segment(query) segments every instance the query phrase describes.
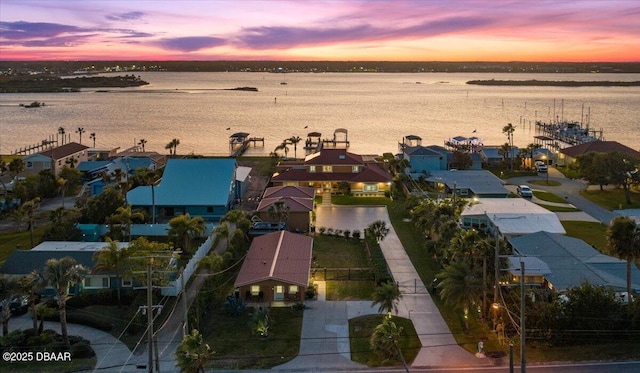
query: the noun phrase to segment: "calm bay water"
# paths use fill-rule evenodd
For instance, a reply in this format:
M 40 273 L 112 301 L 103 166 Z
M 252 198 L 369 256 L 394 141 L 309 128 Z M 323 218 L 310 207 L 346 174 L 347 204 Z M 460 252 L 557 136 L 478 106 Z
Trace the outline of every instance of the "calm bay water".
M 466 81 L 476 79 L 600 80 L 627 81 L 640 80 L 638 74 L 459 74 L 433 73 L 411 74 L 364 73 L 280 74 L 258 73 L 187 73 L 149 72 L 138 74 L 151 85 L 142 87 L 101 91 L 93 89 L 77 93 L 35 94 L 0 94 L 0 154 L 7 154 L 18 148 L 34 144 L 55 134 L 62 126 L 75 142 L 79 141 L 76 128 L 84 127 L 83 144 L 93 146 L 88 134 L 96 132 L 96 148 L 127 148 L 143 138 L 147 140 L 146 149 L 166 153 L 165 145 L 174 138 L 180 139 L 178 154 L 228 155 L 228 136 L 234 132 L 248 132 L 252 136 L 266 138 L 264 147 L 251 148 L 247 154 L 268 154 L 286 138 L 299 135 L 304 140 L 309 132 L 320 132 L 324 138 L 332 138 L 335 128 L 347 128 L 352 152 L 366 154 L 397 153 L 397 143 L 407 134 L 422 136 L 424 145 L 439 144 L 454 136 L 479 136 L 488 144 L 496 145 L 507 142 L 501 128 L 509 122 L 517 127 L 514 137 L 515 145 L 524 146 L 533 141 L 535 120 L 550 121 L 554 118 L 590 122 L 591 129 L 603 129 L 606 140 L 614 140 L 640 150 L 640 87 L 498 87 L 465 85 Z M 46 107 L 27 109 L 19 106 L 34 101 L 46 102 Z M 224 90 L 244 86 L 257 87 L 258 92 Z M 298 157 L 302 152 L 303 141 L 299 144 Z

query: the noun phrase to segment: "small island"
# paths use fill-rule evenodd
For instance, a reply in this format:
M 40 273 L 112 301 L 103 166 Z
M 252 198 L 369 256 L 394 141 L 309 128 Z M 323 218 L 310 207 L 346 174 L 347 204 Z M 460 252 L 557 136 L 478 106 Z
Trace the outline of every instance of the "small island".
M 67 78 L 63 78 L 56 76 L 40 74 L 41 75 L 29 75 L 5 77 L 0 77 L 0 93 L 16 93 L 69 92 L 77 92 L 84 88 L 98 88 L 109 87 L 120 88 L 140 86 L 150 84 L 135 75 L 113 76 L 100 76 Z
M 557 86 L 572 87 L 595 86 L 621 86 L 625 87 L 634 86 L 640 86 L 640 81 L 632 81 L 628 82 L 622 81 L 554 81 L 532 80 L 498 80 L 493 79 L 489 80 L 475 80 L 467 81 L 467 84 L 477 85 L 500 86 Z

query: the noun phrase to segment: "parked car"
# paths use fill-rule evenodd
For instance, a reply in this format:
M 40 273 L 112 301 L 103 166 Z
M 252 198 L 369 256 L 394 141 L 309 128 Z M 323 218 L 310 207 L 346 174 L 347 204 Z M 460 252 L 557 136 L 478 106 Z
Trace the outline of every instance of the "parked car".
M 532 191 L 529 186 L 525 185 L 519 185 L 517 188 L 517 194 L 524 198 L 531 198 L 533 195 Z
M 24 296 L 16 297 L 11 300 L 10 306 L 10 310 L 13 315 L 17 315 L 22 314 L 27 312 L 29 305 L 29 296 L 25 295 Z
M 545 164 L 539 164 L 541 165 L 537 165 L 537 172 L 542 173 L 546 173 L 548 170 L 548 166 Z

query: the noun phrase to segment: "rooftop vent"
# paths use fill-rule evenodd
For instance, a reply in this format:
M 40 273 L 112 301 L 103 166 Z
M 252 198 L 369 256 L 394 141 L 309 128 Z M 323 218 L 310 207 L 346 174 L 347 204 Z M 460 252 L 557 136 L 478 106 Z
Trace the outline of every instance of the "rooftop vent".
M 346 158 L 346 156 L 342 154 L 337 157 L 341 160 L 347 159 Z

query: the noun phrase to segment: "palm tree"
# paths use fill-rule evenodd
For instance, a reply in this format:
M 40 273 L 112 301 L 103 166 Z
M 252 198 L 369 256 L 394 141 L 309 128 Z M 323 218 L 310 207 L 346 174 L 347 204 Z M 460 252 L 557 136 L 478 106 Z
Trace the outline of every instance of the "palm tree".
M 512 159 L 511 154 L 513 147 L 513 134 L 515 131 L 515 127 L 510 123 L 507 124 L 507 125 L 503 127 L 502 132 L 507 135 L 509 152 L 507 158 L 509 161 L 509 169 L 512 169 L 513 164 L 512 163 Z
M 61 177 L 60 177 L 56 179 L 56 180 L 58 188 L 62 196 L 62 207 L 64 208 L 65 197 L 65 193 L 67 189 L 68 185 L 68 181 L 65 179 Z
M 169 155 L 172 155 L 173 153 L 173 144 L 174 143 L 170 142 L 166 145 L 165 144 L 165 149 L 168 150 L 169 150 Z
M 390 317 L 385 317 L 382 323 L 377 326 L 371 336 L 370 341 L 370 347 L 379 354 L 386 360 L 390 360 L 396 357 L 400 353 L 399 346 L 399 342 L 403 329 L 402 327 L 398 327 L 391 319 Z
M 28 228 L 30 232 L 30 237 L 31 247 L 34 248 L 34 234 L 35 218 L 35 214 L 39 207 L 40 200 L 39 196 L 35 198 L 26 202 L 22 205 L 20 209 L 24 217 L 26 217 L 28 224 Z
M 392 282 L 386 282 L 377 287 L 372 295 L 373 301 L 371 306 L 379 305 L 378 312 L 381 313 L 391 313 L 393 310 L 397 315 L 398 309 L 397 304 L 402 295 L 398 287 Z
M 94 140 L 93 141 L 93 148 L 95 148 L 96 134 L 97 133 L 93 132 L 90 135 L 90 139 Z
M 530 161 L 530 167 L 533 167 L 534 162 L 533 161 L 534 153 L 539 149 L 543 146 L 542 145 L 534 143 L 531 143 L 527 145 L 526 149 L 529 155 Z
M 471 304 L 480 304 L 483 292 L 482 287 L 482 277 L 480 271 L 472 267 L 464 261 L 453 262 L 442 270 L 437 276 L 440 280 L 438 287 L 440 290 L 440 295 L 446 304 L 463 311 L 465 326 L 468 330 L 468 322 L 469 308 Z
M 94 269 L 98 271 L 102 271 L 115 274 L 116 282 L 118 306 L 121 306 L 121 278 L 128 275 L 131 269 L 130 261 L 131 253 L 128 247 L 119 248 L 118 241 L 114 241 L 107 237 L 105 242 L 109 245 L 94 253 L 93 258 L 95 264 Z
M 177 155 L 177 147 L 180 143 L 180 140 L 176 138 L 173 138 L 170 143 L 173 149 L 173 155 Z
M 289 150 L 288 145 L 287 147 L 288 143 L 286 139 L 285 141 L 284 141 L 274 149 L 276 153 L 279 150 L 284 150 L 285 156 L 286 159 Z
M 199 236 L 207 230 L 203 218 L 198 216 L 193 218 L 191 218 L 189 214 L 185 214 L 172 218 L 169 222 L 170 228 L 168 232 L 169 236 L 182 243 L 184 251 L 189 252 L 189 240 L 190 238 Z
M 631 272 L 631 263 L 640 257 L 640 227 L 634 219 L 624 216 L 619 216 L 613 219 L 607 231 L 608 247 L 611 254 L 621 259 L 626 260 L 626 267 L 627 293 L 629 305 L 632 301 L 631 296 L 632 277 Z
M 85 129 L 82 127 L 78 127 L 76 131 L 75 132 L 79 134 L 79 143 L 82 144 L 82 134 L 85 133 Z
M 28 294 L 29 298 L 29 303 L 32 316 L 34 330 L 37 330 L 38 326 L 37 320 L 38 321 L 36 305 L 36 295 L 42 291 L 46 286 L 46 282 L 44 278 L 40 272 L 34 269 L 30 274 L 26 275 L 19 280 L 19 285 L 22 293 Z
M 8 333 L 8 324 L 11 317 L 11 311 L 9 306 L 13 297 L 19 294 L 19 288 L 18 281 L 13 278 L 7 276 L 1 275 L 0 278 L 0 301 L 3 305 L 2 309 L 0 312 L 0 319 L 2 323 L 3 336 L 6 336 Z
M 147 142 L 147 140 L 143 138 L 144 139 L 139 139 L 141 140 L 137 143 L 142 147 L 142 152 L 145 152 L 145 145 Z
M 145 215 L 138 211 L 132 211 L 131 205 L 124 207 L 122 206 L 117 208 L 116 213 L 109 218 L 110 222 L 125 226 L 126 230 L 127 238 L 130 243 L 131 239 L 131 226 L 134 220 L 143 220 Z
M 57 133 L 61 136 L 62 140 L 61 139 L 61 144 L 64 145 L 65 141 L 65 134 L 66 132 L 64 128 L 60 126 Z
M 294 158 L 297 158 L 297 145 L 302 139 L 298 136 L 291 136 L 287 141 L 294 146 Z
M 79 161 L 75 158 L 69 158 L 65 160 L 65 164 L 69 166 L 71 168 L 75 168 L 75 164 Z
M 25 162 L 20 158 L 16 158 L 12 159 L 8 166 L 8 170 L 9 170 L 14 179 L 22 172 L 25 170 Z
M 229 229 L 229 225 L 227 223 L 223 223 L 216 227 L 215 232 L 217 236 L 225 239 L 225 248 L 227 244 L 228 246 L 228 241 L 230 233 Z
M 181 372 L 190 373 L 204 373 L 207 365 L 213 358 L 214 352 L 208 344 L 204 343 L 203 337 L 198 330 L 193 329 L 190 334 L 184 336 L 183 340 L 181 341 L 176 350 L 177 366 Z
M 368 233 L 372 235 L 373 238 L 375 238 L 376 242 L 379 243 L 385 238 L 389 231 L 389 227 L 388 229 L 385 222 L 381 220 L 379 220 L 372 223 L 366 228 Z
M 284 201 L 278 201 L 269 206 L 268 213 L 270 217 L 278 220 L 279 225 L 278 226 L 280 230 L 283 222 L 284 221 L 288 220 L 288 216 L 290 208 Z
M 61 332 L 65 345 L 69 346 L 66 316 L 66 302 L 69 296 L 69 287 L 81 282 L 83 278 L 88 272 L 86 268 L 76 263 L 74 259 L 70 257 L 64 257 L 59 259 L 53 258 L 46 261 L 43 273 L 44 277 L 47 283 L 54 288 L 57 294 L 57 301 L 60 318 Z

